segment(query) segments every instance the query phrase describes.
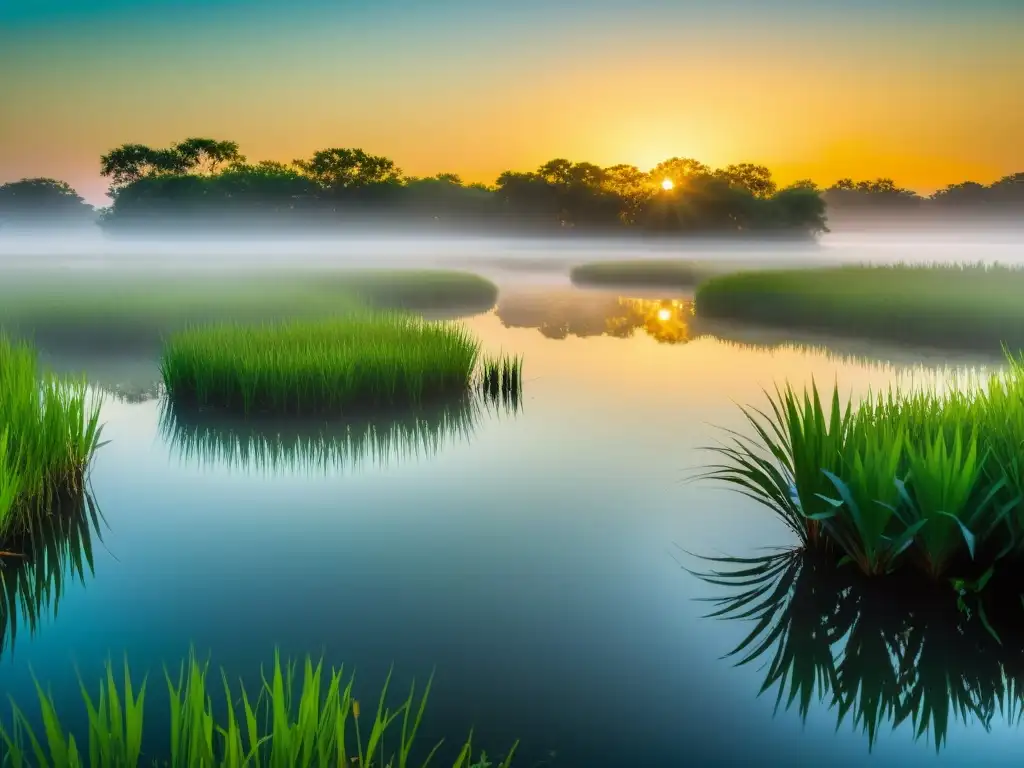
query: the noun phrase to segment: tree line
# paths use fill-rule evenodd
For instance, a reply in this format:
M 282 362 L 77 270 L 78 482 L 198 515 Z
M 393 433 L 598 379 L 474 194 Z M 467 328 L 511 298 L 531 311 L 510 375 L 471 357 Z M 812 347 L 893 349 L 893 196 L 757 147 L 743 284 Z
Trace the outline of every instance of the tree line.
M 95 221 L 112 230 L 184 222 L 194 226 L 331 225 L 383 222 L 440 228 L 544 231 L 568 229 L 594 232 L 633 231 L 675 233 L 789 234 L 812 235 L 827 231 L 826 214 L 842 211 L 957 211 L 1024 212 L 1024 173 L 1012 174 L 988 186 L 970 181 L 950 185 L 927 197 L 897 186 L 891 178 L 862 181 L 842 179 L 824 190 L 808 179 L 780 188 L 767 167 L 747 162 L 714 169 L 696 160 L 676 157 L 664 161 L 646 172 L 632 165 L 602 166 L 556 158 L 529 172 L 506 171 L 491 185 L 464 183 L 456 173 L 442 173 L 428 177 L 406 176 L 392 159 L 353 148 L 328 148 L 289 163 L 247 160 L 236 142 L 193 137 L 164 148 L 125 143 L 100 157 L 100 173 L 109 180 L 112 205 L 96 212 L 65 182 L 41 177 L 0 185 L 0 226 L 39 223 L 68 225 Z

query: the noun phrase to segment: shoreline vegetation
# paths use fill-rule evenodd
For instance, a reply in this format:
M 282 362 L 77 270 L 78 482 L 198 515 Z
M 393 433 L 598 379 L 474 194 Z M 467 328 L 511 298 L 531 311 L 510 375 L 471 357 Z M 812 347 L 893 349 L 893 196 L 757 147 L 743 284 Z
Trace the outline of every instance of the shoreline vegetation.
M 34 273 L 12 277 L 0 284 L 0 326 L 13 334 L 35 340 L 44 347 L 72 348 L 76 351 L 87 348 L 155 347 L 166 335 L 194 324 L 225 321 L 254 322 L 290 319 L 330 318 L 359 308 L 452 314 L 487 312 L 495 305 L 499 291 L 493 282 L 469 272 L 439 269 L 349 269 L 285 272 L 278 269 L 238 276 L 223 272 L 178 276 L 85 274 L 71 276 Z
M 169 701 L 168 755 L 147 754 L 144 714 L 149 676 L 135 687 L 126 658 L 120 686 L 110 661 L 95 694 L 82 683 L 81 692 L 88 719 L 88 735 L 70 733 L 60 722 L 57 703 L 37 681 L 35 687 L 44 728 L 37 734 L 25 712 L 14 702 L 10 721 L 0 725 L 0 736 L 6 747 L 5 766 L 20 767 L 135 766 L 149 764 L 178 768 L 265 766 L 280 768 L 301 765 L 336 768 L 426 768 L 444 743 L 439 741 L 428 753 L 414 749 L 434 679 L 432 675 L 420 693 L 413 681 L 406 699 L 393 709 L 388 703 L 390 672 L 375 706 L 362 707 L 353 690 L 354 676 L 342 668 L 329 668 L 307 656 L 300 665 L 285 661 L 276 653 L 268 674 L 261 669 L 260 689 L 247 691 L 243 683 L 232 684 L 224 671 L 208 680 L 209 662 L 201 662 L 192 651 L 176 672 L 163 669 Z M 452 768 L 510 768 L 518 743 L 493 763 L 484 752 L 476 753 L 471 732 L 454 757 Z M 213 696 L 227 700 L 214 708 Z
M 58 506 L 84 494 L 88 467 L 96 450 L 101 444 L 100 399 L 88 391 L 85 379 L 63 378 L 47 373 L 40 374 L 34 349 L 26 344 L 13 342 L 0 331 L 0 549 L 8 549 L 3 542 L 32 530 Z
M 165 343 L 160 369 L 169 401 L 180 407 L 212 408 L 245 416 L 261 413 L 295 416 L 357 413 L 365 409 L 418 406 L 468 394 L 476 385 L 496 396 L 504 392 L 517 396 L 521 385 L 521 363 L 518 358 L 483 358 L 479 342 L 461 324 L 427 321 L 408 314 L 357 311 L 328 321 L 295 321 L 258 325 L 228 323 L 194 327 L 174 334 Z
M 990 579 L 1020 581 L 1024 559 L 1024 470 L 1018 454 L 1024 439 L 1024 358 L 1008 355 L 1006 370 L 946 391 L 893 389 L 842 405 L 837 382 L 829 399 L 822 399 L 814 383 L 800 394 L 788 386 L 769 396 L 769 410 L 742 409 L 755 436 L 732 433 L 730 442 L 711 448 L 722 460 L 700 476 L 723 482 L 770 509 L 795 534 L 799 548 L 829 550 L 840 561 L 870 576 L 883 577 L 896 572 L 919 571 L 947 590 L 950 578 L 981 593 Z
M 889 266 L 864 265 L 799 269 L 746 271 L 710 278 L 697 287 L 695 302 L 698 317 L 752 323 L 770 327 L 800 329 L 941 348 L 999 351 L 1005 345 L 1014 350 L 1024 349 L 1024 267 L 976 264 L 949 265 L 945 264 L 914 265 L 900 264 Z

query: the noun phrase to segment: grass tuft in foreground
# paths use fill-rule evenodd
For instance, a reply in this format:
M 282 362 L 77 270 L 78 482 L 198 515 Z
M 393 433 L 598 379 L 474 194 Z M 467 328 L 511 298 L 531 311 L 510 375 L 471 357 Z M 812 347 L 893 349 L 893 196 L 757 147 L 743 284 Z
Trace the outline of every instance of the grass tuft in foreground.
M 804 328 L 816 331 L 939 347 L 999 350 L 1004 343 L 1014 349 L 1024 349 L 1024 268 L 996 265 L 901 265 L 885 266 L 849 266 L 808 269 L 751 271 L 715 277 L 701 284 L 695 295 L 698 317 L 734 320 L 786 328 Z
M 0 333 L 0 543 L 27 530 L 60 499 L 78 495 L 83 489 L 85 470 L 99 444 L 101 429 L 99 423 L 100 401 L 89 396 L 85 380 L 62 379 L 48 374 L 40 376 L 34 350 L 25 344 L 15 343 Z
M 1010 356 L 1008 371 L 992 375 L 987 382 L 944 394 L 931 391 L 890 392 L 865 399 L 857 408 L 841 401 L 837 385 L 830 398 L 823 400 L 814 384 L 800 395 L 788 386 L 770 398 L 770 412 L 743 409 L 756 437 L 735 434 L 731 443 L 714 448 L 724 460 L 704 476 L 724 481 L 775 512 L 806 546 L 824 545 L 868 574 L 886 573 L 906 564 L 919 568 L 934 578 L 952 576 L 987 580 L 991 569 L 1024 556 L 1024 466 L 1019 447 L 1024 444 L 1024 361 Z
M 710 269 L 691 262 L 663 260 L 629 260 L 586 263 L 573 267 L 570 271 L 570 278 L 573 283 L 580 286 L 636 287 L 679 289 L 692 288 L 709 276 Z
M 96 699 L 81 685 L 89 726 L 87 741 L 81 743 L 61 725 L 53 698 L 36 682 L 37 693 L 44 729 L 38 736 L 25 713 L 15 705 L 9 727 L 0 726 L 0 735 L 8 751 L 3 765 L 66 768 L 113 766 L 128 768 L 142 764 L 186 768 L 217 766 L 225 768 L 316 766 L 320 768 L 408 768 L 428 765 L 442 744 L 437 744 L 425 757 L 414 759 L 413 749 L 431 688 L 431 679 L 418 697 L 414 682 L 406 699 L 393 711 L 386 704 L 390 674 L 374 711 L 362 713 L 359 701 L 353 697 L 353 676 L 346 677 L 343 669 L 327 669 L 307 657 L 300 671 L 295 663 L 282 663 L 277 653 L 268 675 L 261 674 L 262 684 L 255 696 L 240 683 L 233 687 L 222 670 L 219 681 L 208 681 L 208 666 L 191 654 L 174 677 L 165 669 L 165 678 L 170 702 L 170 754 L 159 756 L 144 753 L 144 713 L 148 679 L 135 689 L 126 660 L 122 685 L 118 685 L 110 662 Z M 471 734 L 453 762 L 453 768 L 510 767 L 516 746 L 499 765 L 488 762 L 485 753 L 474 759 Z M 211 698 L 222 691 L 226 699 L 223 711 L 215 711 Z

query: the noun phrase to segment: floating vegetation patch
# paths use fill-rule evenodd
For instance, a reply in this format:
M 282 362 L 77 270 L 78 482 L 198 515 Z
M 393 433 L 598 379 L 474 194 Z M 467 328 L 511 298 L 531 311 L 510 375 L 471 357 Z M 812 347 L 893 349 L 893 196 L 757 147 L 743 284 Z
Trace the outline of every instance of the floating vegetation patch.
M 1015 350 L 1024 348 L 1024 267 L 997 265 L 905 264 L 884 266 L 849 266 L 824 268 L 751 271 L 715 277 L 701 284 L 696 294 L 697 316 L 827 332 L 945 348 L 999 350 L 1004 343 Z
M 727 483 L 773 511 L 790 528 L 804 547 L 823 547 L 866 574 L 885 574 L 904 567 L 920 570 L 933 579 L 952 577 L 976 580 L 989 570 L 1020 572 L 1024 553 L 1024 461 L 1020 460 L 1024 436 L 1024 360 L 1010 356 L 1007 370 L 960 388 L 889 392 L 867 397 L 855 408 L 841 401 L 837 383 L 829 400 L 823 400 L 814 384 L 800 395 L 788 386 L 770 398 L 770 412 L 743 409 L 755 436 L 735 435 L 730 443 L 712 449 L 724 459 L 703 476 Z
M 29 528 L 6 540 L 0 553 L 0 654 L 13 649 L 19 626 L 27 629 L 30 635 L 36 632 L 48 614 L 56 616 L 59 603 L 69 584 L 82 583 L 94 572 L 93 535 L 99 536 L 101 515 L 90 494 L 86 492 L 57 502 L 45 516 L 33 518 Z
M 270 473 L 283 470 L 312 472 L 345 471 L 369 464 L 384 467 L 396 462 L 435 456 L 445 444 L 471 439 L 482 409 L 490 404 L 488 399 L 468 394 L 447 403 L 436 403 L 419 408 L 393 409 L 334 418 L 256 417 L 242 418 L 212 410 L 181 407 L 168 400 L 162 402 L 160 426 L 165 439 L 182 460 L 206 465 Z
M 432 677 L 420 693 L 413 682 L 406 699 L 394 707 L 388 703 L 389 676 L 375 706 L 362 707 L 353 692 L 354 676 L 306 658 L 301 666 L 282 661 L 277 653 L 268 672 L 261 671 L 262 683 L 257 690 L 247 690 L 242 683 L 232 684 L 224 671 L 209 680 L 209 666 L 191 654 L 176 672 L 163 670 L 171 715 L 162 739 L 170 744 L 167 755 L 147 751 L 145 706 L 150 680 L 143 678 L 141 685 L 135 686 L 126 660 L 120 685 L 110 662 L 98 689 L 81 688 L 88 720 L 88 733 L 75 735 L 61 724 L 57 702 L 37 683 L 38 704 L 44 727 L 35 726 L 24 710 L 15 705 L 10 721 L 0 729 L 7 753 L 5 766 L 132 766 L 154 764 L 178 768 L 265 766 L 288 768 L 301 765 L 322 768 L 425 768 L 440 751 L 441 742 L 429 749 L 417 748 L 416 741 L 432 686 Z M 510 768 L 517 744 L 503 757 L 490 761 L 485 753 L 476 753 L 471 734 L 453 754 L 452 768 Z M 225 701 L 219 708 L 212 702 L 223 697 Z
M 100 442 L 100 401 L 87 390 L 86 381 L 61 378 L 48 374 L 40 375 L 34 350 L 25 344 L 15 343 L 0 332 L 0 549 L 4 549 L 6 540 L 32 528 L 57 500 L 75 497 L 84 490 L 84 477 L 89 463 Z
M 988 582 L 976 580 L 938 583 L 911 569 L 883 579 L 866 576 L 856 569 L 841 565 L 822 549 L 802 549 L 753 558 L 707 558 L 713 570 L 696 574 L 725 592 L 708 600 L 715 606 L 708 617 L 752 621 L 752 631 L 726 656 L 740 665 L 763 664 L 765 677 L 759 693 L 774 691 L 777 710 L 795 708 L 805 721 L 813 705 L 825 706 L 836 714 L 837 729 L 845 723 L 864 734 L 870 750 L 886 726 L 896 729 L 904 725 L 914 738 L 929 737 L 938 751 L 946 742 L 950 723 L 976 724 L 988 730 L 998 717 L 1017 725 L 1024 710 L 1024 607 L 1019 597 L 1024 585 L 1019 579 Z

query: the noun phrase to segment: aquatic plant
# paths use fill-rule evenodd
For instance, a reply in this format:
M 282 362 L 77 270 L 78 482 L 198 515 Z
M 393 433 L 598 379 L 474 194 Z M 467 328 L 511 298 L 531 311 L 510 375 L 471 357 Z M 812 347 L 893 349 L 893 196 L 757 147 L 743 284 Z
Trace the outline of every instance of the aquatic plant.
M 481 359 L 478 377 L 479 387 L 486 397 L 496 400 L 500 398 L 509 402 L 518 403 L 521 397 L 523 360 L 521 356 L 496 355 L 498 356 L 486 356 Z
M 29 528 L 6 540 L 0 553 L 0 653 L 13 649 L 20 625 L 26 627 L 30 634 L 35 634 L 48 612 L 55 616 L 64 592 L 72 582 L 84 583 L 94 568 L 92 538 L 99 535 L 101 515 L 91 495 L 86 491 L 68 499 L 59 500 L 46 515 L 32 520 Z
M 582 286 L 639 287 L 676 289 L 693 287 L 712 274 L 712 268 L 691 262 L 672 260 L 628 260 L 624 261 L 608 261 L 587 263 L 571 267 L 570 278 L 574 284 Z
M 992 584 L 957 582 L 954 590 L 911 569 L 880 580 L 841 565 L 826 550 L 812 548 L 777 552 L 756 558 L 703 558 L 714 565 L 696 576 L 726 591 L 722 596 L 701 598 L 715 605 L 707 617 L 753 622 L 751 632 L 726 656 L 741 666 L 764 660 L 765 677 L 757 695 L 776 689 L 776 710 L 794 707 L 805 721 L 814 702 L 823 704 L 836 713 L 837 729 L 847 720 L 866 737 L 870 750 L 887 722 L 895 729 L 907 722 L 916 740 L 929 733 L 937 751 L 946 743 L 950 721 L 975 722 L 987 730 L 998 713 L 1015 725 L 1024 709 L 1024 607 L 1019 597 L 1023 584 L 1016 578 Z
M 403 314 L 354 313 L 330 321 L 296 321 L 256 326 L 224 324 L 192 328 L 171 336 L 165 346 L 160 370 L 170 399 L 183 405 L 210 406 L 245 414 L 262 411 L 281 414 L 342 413 L 354 408 L 417 404 L 467 391 L 479 356 L 479 342 L 460 326 L 448 323 L 431 323 Z
M 830 546 L 867 574 L 887 573 L 907 562 L 936 578 L 952 574 L 973 579 L 1008 556 L 1018 559 L 1024 546 L 1024 464 L 1019 451 L 1024 442 L 1024 361 L 1010 356 L 1008 371 L 991 375 L 987 382 L 943 393 L 923 390 L 904 392 L 896 390 L 864 399 L 854 410 L 850 402 L 842 404 L 837 383 L 827 407 L 814 384 L 800 396 L 789 386 L 770 397 L 770 412 L 743 409 L 755 437 L 733 434 L 731 442 L 713 448 L 724 460 L 702 476 L 723 481 L 776 512 L 804 546 Z
M 736 320 L 770 326 L 810 329 L 816 331 L 949 348 L 999 350 L 1003 343 L 1016 350 L 1024 347 L 1024 305 L 1018 300 L 1024 289 L 1024 269 L 1016 266 L 973 264 L 898 264 L 750 271 L 714 277 L 702 283 L 695 294 L 698 317 Z
M 234 687 L 222 669 L 219 682 L 208 681 L 209 666 L 191 653 L 174 677 L 164 669 L 170 705 L 169 754 L 158 755 L 145 752 L 144 713 L 148 679 L 135 688 L 126 659 L 121 687 L 109 661 L 96 698 L 80 686 L 88 717 L 88 737 L 80 740 L 62 726 L 53 697 L 36 682 L 43 732 L 38 737 L 26 713 L 15 705 L 9 726 L 0 726 L 0 737 L 6 745 L 5 765 L 68 768 L 153 764 L 177 768 L 197 768 L 201 766 L 291 768 L 298 765 L 322 768 L 408 768 L 428 765 L 442 744 L 438 743 L 424 758 L 413 758 L 413 750 L 432 685 L 432 677 L 418 697 L 414 682 L 406 699 L 393 710 L 386 704 L 390 673 L 374 710 L 363 714 L 353 691 L 353 676 L 306 657 L 300 671 L 295 663 L 282 662 L 277 652 L 268 676 L 261 670 L 262 685 L 254 696 L 240 683 Z M 485 753 L 475 757 L 471 733 L 453 761 L 453 768 L 510 768 L 517 744 L 498 766 L 488 761 Z M 214 708 L 213 699 L 222 690 L 225 698 L 224 707 Z
M 100 401 L 89 393 L 84 379 L 77 380 L 39 373 L 34 350 L 26 344 L 13 342 L 0 332 L 0 549 L 7 538 L 29 529 L 60 498 L 72 497 L 82 492 L 84 473 L 99 443 L 101 428 L 99 423 Z

